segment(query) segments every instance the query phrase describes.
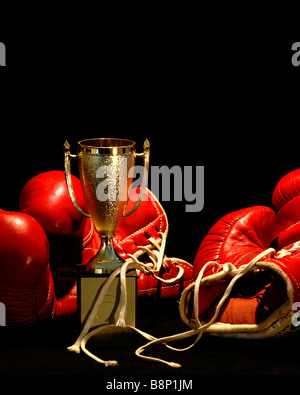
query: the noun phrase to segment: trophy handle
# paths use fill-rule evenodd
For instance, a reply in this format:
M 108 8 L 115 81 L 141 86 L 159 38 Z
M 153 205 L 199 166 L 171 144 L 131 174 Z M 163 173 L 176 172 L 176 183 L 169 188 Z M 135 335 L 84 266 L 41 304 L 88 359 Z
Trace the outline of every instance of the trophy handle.
M 72 184 L 71 177 L 71 158 L 77 158 L 77 155 L 72 155 L 70 152 L 70 146 L 68 142 L 69 141 L 65 141 L 64 146 L 64 159 L 65 175 L 68 191 L 72 202 L 76 210 L 82 215 L 86 217 L 90 217 L 90 215 L 83 211 L 78 204 L 75 195 Z
M 122 215 L 124 217 L 131 215 L 134 211 L 135 212 L 139 205 L 144 195 L 147 183 L 149 170 L 149 166 L 150 148 L 150 144 L 148 140 L 149 139 L 146 139 L 143 146 L 144 152 L 140 154 L 136 153 L 135 156 L 138 157 L 143 157 L 144 161 L 144 168 L 141 186 L 139 196 L 133 208 L 128 212 Z

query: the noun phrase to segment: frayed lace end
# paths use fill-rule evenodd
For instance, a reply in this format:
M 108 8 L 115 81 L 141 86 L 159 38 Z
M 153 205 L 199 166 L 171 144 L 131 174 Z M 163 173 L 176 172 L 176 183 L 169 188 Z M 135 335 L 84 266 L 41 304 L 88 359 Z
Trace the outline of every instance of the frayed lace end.
M 75 345 L 73 345 L 69 347 L 68 346 L 68 350 L 71 352 L 74 352 L 78 354 L 80 353 L 80 347 L 74 344 Z

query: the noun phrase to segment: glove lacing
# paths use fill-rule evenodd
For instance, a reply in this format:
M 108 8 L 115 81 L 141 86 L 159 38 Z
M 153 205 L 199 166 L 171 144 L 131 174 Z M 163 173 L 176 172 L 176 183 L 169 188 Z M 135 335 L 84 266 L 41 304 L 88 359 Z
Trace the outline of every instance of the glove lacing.
M 173 367 L 181 367 L 181 365 L 173 362 L 169 362 L 159 359 L 141 355 L 141 353 L 149 347 L 156 344 L 163 344 L 170 349 L 176 351 L 185 351 L 193 347 L 200 339 L 205 331 L 215 322 L 219 315 L 221 309 L 230 294 L 235 283 L 248 272 L 254 269 L 257 263 L 263 258 L 268 255 L 273 256 L 276 251 L 272 248 L 269 248 L 258 255 L 250 262 L 237 268 L 233 264 L 229 263 L 222 265 L 214 261 L 209 261 L 204 265 L 199 273 L 195 282 L 191 284 L 183 291 L 180 303 L 181 314 L 185 316 L 186 320 L 190 322 L 192 327 L 196 325 L 196 328 L 190 330 L 182 333 L 157 339 L 153 338 L 150 342 L 136 350 L 136 355 L 145 359 L 161 362 Z M 199 319 L 199 291 L 202 284 L 209 281 L 217 281 L 227 276 L 233 276 L 232 280 L 229 283 L 224 293 L 217 306 L 213 317 L 208 323 L 202 324 Z M 180 349 L 172 347 L 166 343 L 188 338 L 193 336 L 197 336 L 196 340 L 190 345 L 184 348 Z M 194 291 L 193 303 L 194 307 L 195 322 L 189 320 L 189 318 L 185 315 L 186 309 L 186 303 L 192 291 Z M 207 268 L 212 266 L 217 269 L 215 274 L 203 278 L 204 273 Z
M 80 354 L 80 348 L 89 356 L 98 362 L 110 366 L 117 366 L 117 361 L 111 360 L 105 361 L 99 358 L 86 349 L 86 344 L 91 337 L 105 328 L 113 326 L 132 328 L 146 338 L 151 341 L 156 338 L 136 328 L 126 324 L 125 320 L 126 316 L 127 299 L 126 276 L 126 271 L 134 269 L 139 270 L 144 274 L 153 276 L 159 281 L 167 283 L 173 283 L 183 276 L 184 270 L 181 266 L 177 266 L 175 257 L 167 259 L 173 261 L 179 271 L 176 276 L 170 279 L 163 279 L 157 275 L 163 267 L 165 269 L 169 267 L 166 261 L 167 258 L 164 253 L 166 242 L 167 233 L 158 232 L 161 238 L 155 239 L 149 238 L 149 246 L 138 246 L 139 250 L 134 254 L 128 254 L 129 257 L 121 267 L 113 271 L 102 287 L 101 291 L 97 297 L 84 326 L 78 338 L 74 344 L 67 349 Z M 118 319 L 116 325 L 105 325 L 97 328 L 88 333 L 100 306 L 103 301 L 108 289 L 112 282 L 120 274 L 121 294 L 120 306 L 121 305 Z M 137 259 L 146 252 L 151 262 L 143 263 Z
M 142 346 L 135 351 L 136 355 L 141 358 L 147 360 L 164 363 L 172 367 L 177 368 L 182 367 L 178 363 L 166 361 L 162 359 L 143 355 L 141 354 L 148 348 L 156 344 L 163 344 L 170 349 L 176 351 L 185 351 L 193 347 L 200 339 L 205 331 L 215 322 L 219 315 L 221 309 L 230 294 L 235 283 L 242 277 L 251 270 L 253 270 L 258 262 L 267 255 L 273 256 L 275 252 L 274 248 L 270 248 L 257 255 L 254 259 L 247 264 L 237 268 L 233 264 L 229 263 L 222 265 L 214 261 L 207 262 L 201 269 L 195 282 L 191 284 L 183 291 L 180 303 L 180 314 L 192 325 L 197 327 L 188 331 L 173 335 L 160 338 L 157 338 L 125 323 L 127 302 L 126 273 L 129 270 L 136 269 L 141 271 L 145 274 L 151 274 L 160 281 L 167 282 L 173 282 L 179 279 L 183 274 L 183 268 L 177 266 L 179 270 L 177 276 L 169 280 L 165 280 L 159 277 L 154 274 L 159 272 L 161 268 L 166 266 L 164 251 L 166 242 L 166 233 L 160 233 L 161 239 L 156 240 L 149 239 L 150 245 L 146 247 L 139 247 L 140 251 L 133 255 L 128 254 L 130 257 L 122 266 L 114 271 L 107 280 L 97 298 L 85 324 L 78 338 L 73 346 L 68 347 L 69 351 L 80 353 L 80 348 L 89 356 L 98 362 L 110 366 L 117 366 L 118 362 L 114 360 L 105 361 L 99 358 L 86 349 L 86 344 L 90 338 L 103 329 L 112 326 L 126 327 L 135 330 L 149 341 L 146 345 Z M 120 273 L 121 293 L 121 307 L 116 325 L 105 325 L 95 329 L 88 333 L 100 306 L 112 281 Z M 209 281 L 217 281 L 227 276 L 233 276 L 217 306 L 213 317 L 208 323 L 202 324 L 199 319 L 199 291 L 202 284 Z M 194 322 L 190 321 L 185 312 L 187 299 L 193 290 L 194 294 L 193 301 L 195 317 Z M 188 338 L 193 336 L 197 336 L 196 340 L 190 345 L 181 349 L 173 347 L 166 343 Z M 147 253 L 151 261 L 148 263 L 142 263 L 138 259 L 143 253 Z M 209 267 L 214 267 L 217 271 L 213 274 L 203 278 L 204 272 Z

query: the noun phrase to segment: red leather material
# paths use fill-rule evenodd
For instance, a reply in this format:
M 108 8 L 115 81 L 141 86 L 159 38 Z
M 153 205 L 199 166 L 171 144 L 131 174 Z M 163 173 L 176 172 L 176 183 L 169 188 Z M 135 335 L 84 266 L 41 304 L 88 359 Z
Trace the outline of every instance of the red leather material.
M 282 178 L 275 187 L 272 199 L 272 206 L 278 211 L 276 223 L 276 232 L 278 236 L 277 241 L 277 245 L 279 249 L 297 241 L 300 240 L 300 168 L 289 173 Z
M 222 264 L 229 262 L 238 267 L 241 264 L 245 264 L 254 258 L 255 255 L 268 248 L 274 236 L 274 228 L 276 216 L 273 210 L 264 206 L 254 206 L 254 207 L 242 209 L 228 214 L 221 218 L 211 229 L 200 245 L 194 261 L 194 279 L 196 279 L 200 270 L 205 263 L 209 261 L 216 261 Z
M 55 290 L 56 296 L 53 311 L 53 317 L 58 318 L 77 313 L 77 281 L 66 282 L 62 282 L 58 280 L 55 285 Z
M 287 285 L 282 279 L 281 275 L 287 275 L 288 280 L 292 287 L 292 301 L 289 308 L 292 309 L 292 303 L 300 302 L 300 247 L 295 247 L 294 243 L 286 248 L 292 251 L 284 257 L 280 257 L 280 251 L 271 258 L 264 258 L 259 262 L 258 267 L 271 268 L 273 269 L 278 268 L 281 273 L 280 277 L 274 277 L 274 271 L 266 272 L 265 276 L 271 276 L 264 285 L 263 284 L 256 294 L 251 297 L 248 296 L 244 297 L 230 298 L 228 302 L 223 309 L 223 312 L 217 321 L 222 322 L 238 324 L 258 324 L 268 317 L 273 311 L 284 304 L 288 299 Z M 247 286 L 247 283 L 245 278 L 245 289 L 241 291 L 247 295 L 250 281 Z M 252 283 L 257 282 L 257 275 L 256 277 Z
M 149 245 L 149 238 L 152 238 L 156 239 L 160 237 L 159 232 L 165 233 L 168 229 L 168 224 L 166 215 L 162 207 L 152 193 L 148 190 L 146 190 L 143 198 L 137 210 L 132 214 L 123 218 L 114 238 L 114 243 L 115 249 L 119 256 L 125 259 L 129 258 L 128 254 L 133 254 L 140 250 L 137 246 L 145 246 Z M 130 200 L 129 201 L 126 211 L 127 212 L 133 207 L 134 202 Z M 132 193 L 134 196 L 139 193 L 139 187 L 137 190 L 133 190 Z
M 152 193 L 148 190 L 146 190 L 143 198 L 137 210 L 129 216 L 123 218 L 114 238 L 114 243 L 115 249 L 119 256 L 125 259 L 129 258 L 129 254 L 133 254 L 138 252 L 140 246 L 146 247 L 151 245 L 149 239 L 157 240 L 161 238 L 160 232 L 164 233 L 168 232 L 168 223 L 166 214 L 160 204 Z M 159 281 L 151 275 L 145 275 L 139 272 L 138 281 L 138 296 L 149 295 L 155 295 L 158 297 L 169 298 L 179 296 L 181 292 L 192 280 L 193 270 L 191 265 L 183 260 L 177 259 L 176 260 L 166 259 L 169 268 L 162 269 L 158 276 L 167 280 L 175 277 L 178 273 L 177 265 L 184 268 L 184 274 L 181 280 L 169 284 Z M 125 212 L 127 212 L 133 207 L 134 203 L 131 199 Z M 139 189 L 131 191 L 133 195 L 138 195 Z
M 254 207 L 242 209 L 228 214 L 221 218 L 211 229 L 200 245 L 193 264 L 194 270 L 194 280 L 196 279 L 200 271 L 205 264 L 210 261 L 215 261 L 222 265 L 229 262 L 238 268 L 239 267 L 248 263 L 257 255 L 267 248 L 268 248 L 273 238 L 274 225 L 276 220 L 276 216 L 273 210 L 264 206 L 254 206 Z M 202 314 L 215 299 L 225 291 L 226 287 L 226 283 L 220 282 L 207 287 L 203 287 L 200 291 L 200 298 L 199 313 Z M 211 266 L 204 274 L 204 276 L 213 275 L 214 271 Z
M 168 268 L 162 271 L 161 276 L 166 280 L 173 278 L 178 274 L 178 270 L 176 265 L 181 266 L 184 270 L 183 276 L 180 280 L 173 283 L 164 283 L 158 280 L 151 275 L 146 275 L 142 273 L 139 273 L 138 282 L 138 296 L 150 295 L 154 295 L 158 298 L 174 298 L 179 296 L 183 290 L 185 288 L 192 282 L 193 270 L 193 266 L 181 260 L 177 260 L 174 262 L 170 260 L 167 260 Z
M 99 237 L 90 218 L 85 218 L 76 211 L 70 198 L 66 183 L 64 171 L 49 171 L 38 175 L 28 181 L 21 192 L 20 201 L 20 209 L 34 217 L 43 227 L 47 235 L 49 241 L 50 255 L 50 266 L 54 281 L 56 298 L 54 308 L 54 316 L 59 317 L 67 314 L 71 314 L 77 312 L 77 305 L 76 268 L 77 264 L 87 264 L 90 259 L 94 256 L 100 245 Z M 86 210 L 85 204 L 79 179 L 72 175 L 72 182 L 75 195 L 78 202 L 81 207 Z
M 272 205 L 276 211 L 282 208 L 286 203 L 290 201 L 294 198 L 300 195 L 300 169 L 295 169 L 297 170 L 292 171 L 281 178 L 277 184 L 274 190 L 272 198 Z
M 76 313 L 77 309 L 77 299 L 76 268 L 77 264 L 87 264 L 99 250 L 100 244 L 100 238 L 94 227 L 91 219 L 82 217 L 74 208 L 67 189 L 64 172 L 60 171 L 50 171 L 39 175 L 28 181 L 22 191 L 20 201 L 20 209 L 36 218 L 45 230 L 48 237 L 50 249 L 50 266 L 55 286 L 55 294 L 53 314 L 56 317 Z M 139 246 L 150 246 L 149 238 L 156 240 L 161 239 L 160 232 L 165 233 L 169 230 L 166 214 L 157 200 L 150 191 L 146 190 L 144 197 L 138 209 L 128 217 L 124 217 L 117 231 L 113 241 L 117 252 L 123 259 L 128 259 L 129 255 L 140 251 Z M 178 296 L 183 287 L 192 279 L 192 266 L 180 260 L 180 264 L 185 270 L 183 282 L 178 281 L 174 284 L 161 284 L 152 276 L 145 277 L 140 274 L 138 281 L 138 295 L 155 294 L 158 289 L 162 297 L 169 297 Z M 72 176 L 72 181 L 78 203 L 86 211 L 80 182 L 76 177 Z M 169 259 L 169 267 L 159 274 L 165 279 L 178 273 L 175 263 Z M 136 202 L 130 200 L 126 212 L 130 210 Z M 139 190 L 133 190 L 132 193 L 135 197 Z
M 276 254 L 273 259 L 266 260 L 266 262 L 273 263 L 287 275 L 292 285 L 293 289 L 293 298 L 294 302 L 299 302 L 300 292 L 300 248 L 298 247 L 297 251 L 293 251 L 289 256 L 277 258 Z M 293 245 L 286 247 L 287 249 Z
M 50 246 L 50 266 L 55 285 L 55 293 L 57 301 L 55 308 L 54 315 L 56 318 L 62 316 L 76 313 L 77 309 L 77 264 L 86 264 L 94 257 L 98 250 L 100 245 L 100 239 L 91 221 L 90 220 L 86 222 L 86 226 L 82 237 L 70 235 L 65 236 L 57 235 L 48 235 Z
M 248 274 L 234 286 L 231 294 L 219 314 L 217 322 L 222 323 L 239 325 L 252 324 L 260 324 L 275 311 L 282 309 L 287 314 L 292 308 L 292 303 L 300 301 L 300 168 L 284 176 L 277 184 L 272 197 L 272 202 L 277 214 L 271 209 L 263 206 L 251 207 L 227 214 L 214 225 L 202 242 L 197 253 L 194 264 L 194 279 L 196 279 L 200 271 L 207 262 L 216 261 L 222 266 L 227 263 L 231 263 L 237 268 L 247 264 L 260 253 L 272 246 L 277 246 L 278 251 L 273 257 L 265 256 L 255 265 L 262 268 L 264 272 L 257 272 L 252 276 Z M 199 317 L 207 323 L 213 316 L 220 298 L 224 293 L 231 277 L 230 276 L 220 281 L 204 282 L 199 291 Z M 223 269 L 209 267 L 204 274 L 204 278 Z M 268 333 L 276 332 L 277 324 Z M 250 290 L 253 285 L 257 286 L 251 294 Z M 259 283 L 261 276 L 265 276 L 263 282 Z M 284 325 L 285 317 L 279 325 Z M 282 328 L 282 332 L 286 331 L 288 327 Z
M 76 211 L 70 198 L 66 183 L 65 176 L 63 171 L 50 171 L 39 174 L 28 181 L 24 187 L 21 193 L 19 205 L 21 211 L 30 215 L 36 219 L 43 227 L 46 232 L 57 234 L 71 234 L 80 231 L 85 219 L 85 218 Z M 83 196 L 80 182 L 78 178 L 72 175 L 72 182 L 75 195 L 78 203 L 83 210 L 86 210 L 85 200 Z
M 7 326 L 24 326 L 33 325 L 50 317 L 51 315 L 54 298 L 54 287 L 48 263 L 49 259 L 49 250 L 48 241 L 45 232 L 35 219 L 24 213 L 10 212 L 0 210 L 0 300 L 6 306 L 6 322 Z
M 251 324 L 258 324 L 264 321 L 268 316 L 274 312 L 277 307 L 283 304 L 286 300 L 286 286 L 281 279 L 274 275 L 273 271 L 267 271 L 255 276 L 247 276 L 238 282 L 230 297 L 222 309 L 218 318 L 218 322 L 227 323 L 238 325 Z M 201 319 L 206 322 L 210 321 L 215 312 L 216 305 L 219 300 L 217 300 L 202 314 Z

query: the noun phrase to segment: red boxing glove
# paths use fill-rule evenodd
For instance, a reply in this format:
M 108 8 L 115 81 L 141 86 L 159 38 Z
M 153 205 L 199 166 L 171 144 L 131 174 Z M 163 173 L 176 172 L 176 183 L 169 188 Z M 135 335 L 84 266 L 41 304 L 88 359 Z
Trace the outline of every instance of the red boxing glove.
M 22 191 L 20 199 L 20 209 L 31 215 L 39 221 L 47 233 L 50 245 L 50 265 L 54 280 L 57 301 L 54 316 L 59 316 L 76 312 L 77 308 L 76 264 L 86 264 L 98 252 L 100 241 L 98 234 L 95 230 L 91 219 L 82 217 L 75 209 L 68 193 L 64 172 L 60 171 L 50 171 L 39 175 L 28 181 Z M 131 216 L 124 217 L 115 235 L 114 242 L 117 253 L 125 260 L 129 258 L 129 253 L 139 257 L 145 253 L 140 247 L 151 250 L 154 257 L 159 253 L 163 234 L 165 238 L 168 231 L 168 223 L 166 215 L 162 207 L 148 189 L 139 207 Z M 192 278 L 192 266 L 185 261 L 175 258 L 168 258 L 164 257 L 164 263 L 160 273 L 156 276 L 140 273 L 138 279 L 138 295 L 159 295 L 163 297 L 177 297 Z M 82 194 L 80 181 L 76 177 L 72 176 L 73 187 L 80 206 L 85 210 L 85 203 L 81 200 Z M 179 269 L 183 274 L 177 282 L 170 281 L 178 275 Z M 134 203 L 130 201 L 127 208 L 128 212 Z M 163 278 L 167 282 L 161 282 L 158 278 Z
M 66 183 L 65 176 L 63 171 L 49 171 L 38 175 L 28 181 L 21 192 L 20 201 L 20 210 L 32 216 L 42 225 L 48 237 L 50 248 L 50 267 L 54 279 L 56 300 L 54 311 L 54 316 L 59 317 L 77 312 L 77 270 L 76 268 L 77 264 L 86 264 L 94 255 L 94 250 L 98 250 L 100 243 L 99 238 L 97 233 L 90 218 L 86 218 L 77 212 L 70 198 Z M 75 194 L 78 202 L 83 209 L 86 209 L 80 182 L 76 177 L 72 176 L 72 180 Z
M 151 255 L 153 260 L 157 261 L 162 248 L 163 239 L 166 239 L 169 229 L 167 216 L 162 206 L 149 189 L 146 189 L 144 196 L 137 210 L 129 216 L 123 218 L 113 240 L 114 246 L 117 253 L 124 261 L 131 260 L 133 255 L 137 260 L 141 257 L 146 261 L 150 261 L 149 256 Z M 165 298 L 178 297 L 183 289 L 192 281 L 193 270 L 192 265 L 184 260 L 177 258 L 167 258 L 163 252 L 163 264 L 160 271 L 154 275 L 150 275 L 139 272 L 137 285 L 138 291 L 138 296 L 152 296 Z M 130 211 L 135 203 L 133 200 L 129 200 L 126 211 Z M 139 190 L 131 190 L 134 196 L 138 196 Z M 179 274 L 179 270 L 182 274 L 179 280 L 173 281 Z M 97 253 L 98 249 L 94 247 L 93 256 Z
M 300 169 L 297 169 L 284 176 L 278 183 L 275 188 L 272 198 L 272 204 L 277 212 L 276 227 L 278 248 L 282 248 L 290 244 L 300 240 Z
M 119 256 L 125 260 L 131 259 L 131 254 L 137 258 L 144 256 L 144 252 L 148 253 L 148 257 L 143 258 L 149 261 L 150 254 L 157 261 L 165 240 L 166 240 L 169 229 L 167 216 L 162 206 L 150 190 L 146 189 L 144 196 L 137 210 L 129 216 L 123 218 L 114 238 L 115 249 Z M 165 298 L 178 297 L 182 291 L 192 280 L 193 270 L 192 265 L 182 259 L 176 258 L 169 258 L 163 254 L 163 264 L 159 273 L 155 275 L 150 275 L 139 272 L 138 283 L 138 296 L 148 295 L 153 295 Z M 135 202 L 129 200 L 127 210 L 129 211 Z M 176 281 L 172 281 L 179 273 L 179 269 L 183 275 Z M 133 190 L 132 192 L 135 196 L 139 191 Z
M 299 288 L 300 282 L 300 248 L 297 242 L 278 252 L 269 247 L 271 242 L 276 236 L 276 215 L 271 208 L 260 206 L 255 206 L 228 214 L 218 221 L 212 228 L 204 239 L 200 246 L 194 262 L 194 282 L 183 292 L 180 304 L 180 313 L 183 321 L 198 333 L 206 332 L 225 336 L 247 338 L 260 338 L 280 335 L 297 328 L 299 324 L 293 319 L 296 309 L 294 303 L 300 300 Z M 189 313 L 189 305 L 193 302 L 193 314 Z M 194 291 L 194 300 L 189 298 Z
M 54 287 L 48 263 L 49 259 L 49 252 L 48 241 L 45 232 L 35 219 L 24 213 L 11 212 L 0 210 L 0 230 L 1 234 L 0 241 L 0 302 L 4 303 L 6 312 L 6 326 L 29 326 L 45 320 L 51 316 L 54 302 Z
M 270 244 L 273 239 L 273 231 L 275 224 L 276 216 L 272 209 L 262 206 L 255 206 L 255 207 L 243 209 L 227 214 L 216 223 L 211 229 L 200 245 L 193 264 L 195 282 L 201 270 L 207 262 L 212 261 L 219 263 L 221 266 L 229 262 L 238 268 L 242 265 L 246 265 L 254 258 L 270 246 Z M 199 314 L 204 313 L 211 304 L 225 291 L 227 284 L 225 281 L 217 281 L 209 286 L 200 288 L 199 299 Z M 204 273 L 204 278 L 215 273 L 215 267 L 208 267 Z
M 50 171 L 39 174 L 28 181 L 22 190 L 20 197 L 19 205 L 21 211 L 30 215 L 36 219 L 42 226 L 47 233 L 62 235 L 68 235 L 80 232 L 85 219 L 82 215 L 80 215 L 74 207 L 69 195 L 66 183 L 65 176 L 63 171 Z M 72 175 L 72 180 L 74 191 L 77 201 L 82 208 L 86 211 L 85 201 L 83 196 L 80 182 L 78 178 Z

